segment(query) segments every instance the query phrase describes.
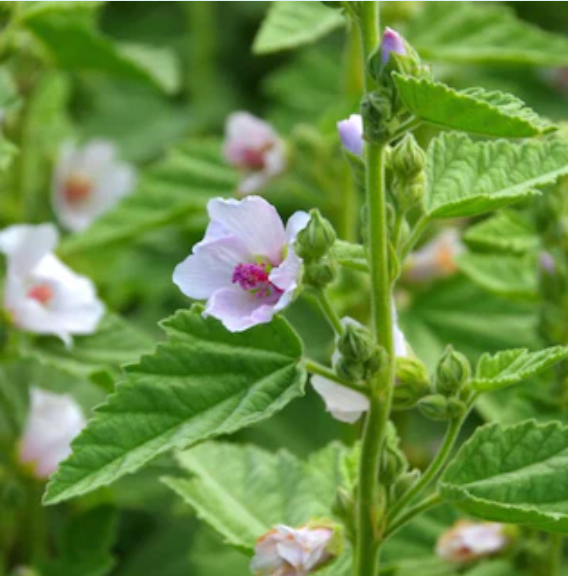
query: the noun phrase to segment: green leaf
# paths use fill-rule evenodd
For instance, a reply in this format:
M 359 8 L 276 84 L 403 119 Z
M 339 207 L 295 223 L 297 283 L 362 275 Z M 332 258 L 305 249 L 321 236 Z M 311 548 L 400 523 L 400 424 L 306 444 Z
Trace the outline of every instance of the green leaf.
M 568 145 L 558 139 L 528 141 L 521 143 L 512 143 L 502 140 L 487 142 L 474 142 L 464 135 L 456 133 L 444 133 L 433 140 L 428 150 L 426 171 L 428 183 L 425 202 L 428 214 L 432 217 L 442 218 L 471 216 L 495 210 L 538 193 L 534 188 L 552 183 L 559 177 L 568 173 Z
M 168 93 L 174 93 L 179 89 L 181 78 L 181 68 L 176 56 L 170 49 L 114 42 L 94 29 L 93 24 L 82 17 L 71 17 L 64 13 L 42 11 L 26 18 L 25 25 L 45 47 L 60 68 L 74 72 L 104 73 L 123 78 L 128 78 L 152 84 Z
M 503 351 L 494 355 L 484 354 L 478 361 L 476 373 L 471 382 L 473 389 L 481 391 L 491 391 L 510 386 L 547 370 L 555 364 L 568 357 L 568 348 L 560 345 L 535 352 L 530 352 L 526 349 L 519 349 Z
M 84 232 L 68 237 L 59 248 L 60 253 L 66 255 L 93 249 L 135 238 L 146 232 L 168 225 L 175 221 L 203 213 L 207 200 L 213 197 L 226 194 L 234 190 L 237 184 L 237 175 L 234 170 L 222 162 L 220 152 L 221 144 L 217 141 L 200 140 L 187 143 L 175 149 L 159 164 L 149 169 L 142 177 L 137 189 L 113 210 L 105 214 Z
M 424 10 L 421 16 L 413 20 L 407 32 L 407 37 L 423 58 L 428 60 L 457 63 L 496 64 L 523 64 L 549 66 L 562 66 L 568 64 L 568 39 L 564 36 L 547 32 L 518 18 L 511 8 L 476 2 L 429 2 L 424 5 Z
M 476 248 L 523 253 L 537 249 L 540 243 L 539 239 L 533 224 L 519 213 L 511 210 L 503 210 L 481 222 L 469 227 L 463 236 L 464 241 L 471 246 Z
M 456 257 L 456 263 L 459 269 L 474 282 L 480 286 L 499 295 L 515 298 L 535 299 L 538 294 L 537 267 L 536 255 L 528 254 L 521 257 L 507 254 L 489 254 L 466 252 Z
M 330 10 L 318 2 L 304 1 L 278 1 L 271 4 L 268 14 L 254 40 L 253 51 L 257 54 L 265 54 L 295 48 L 316 41 L 344 23 L 344 19 L 341 14 L 334 10 Z
M 469 441 L 465 443 L 443 475 L 439 486 L 443 497 L 471 515 L 484 519 L 501 522 L 522 524 L 538 530 L 568 533 L 568 468 L 566 464 L 568 457 L 568 427 L 564 427 L 555 422 L 543 425 L 531 420 L 509 427 L 502 427 L 498 424 L 488 425 L 478 429 Z
M 337 489 L 341 482 L 341 467 L 344 451 L 339 445 L 334 444 L 315 454 L 306 463 L 284 450 L 274 454 L 256 447 L 216 443 L 209 443 L 178 455 L 179 462 L 193 477 L 189 479 L 168 477 L 163 480 L 197 511 L 198 516 L 224 537 L 228 544 L 247 552 L 253 551 L 257 539 L 277 524 L 300 526 L 315 517 L 331 517 L 331 508 Z
M 228 434 L 266 419 L 303 393 L 306 375 L 301 362 L 302 344 L 285 319 L 280 318 L 242 333 L 230 333 L 216 320 L 202 317 L 201 308 L 196 306 L 189 311 L 181 311 L 162 323 L 169 340 L 158 346 L 152 355 L 143 356 L 139 363 L 126 367 L 127 381 L 119 384 L 106 403 L 95 410 L 95 417 L 73 444 L 73 455 L 62 464 L 48 486 L 45 501 L 52 504 L 89 492 L 139 468 L 157 455 L 174 448 L 184 449 L 219 435 Z
M 525 106 L 524 102 L 513 96 L 502 92 L 488 92 L 480 88 L 457 91 L 442 83 L 398 74 L 393 75 L 400 96 L 404 104 L 418 119 L 445 129 L 463 131 L 485 136 L 519 138 L 534 136 L 554 131 L 554 125 L 538 116 L 533 110 Z

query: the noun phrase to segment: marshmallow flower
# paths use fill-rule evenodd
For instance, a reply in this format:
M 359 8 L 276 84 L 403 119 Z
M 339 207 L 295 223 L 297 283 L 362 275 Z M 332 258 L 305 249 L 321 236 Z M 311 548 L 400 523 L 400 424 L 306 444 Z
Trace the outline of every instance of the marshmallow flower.
M 56 228 L 50 224 L 36 225 L 14 225 L 0 232 L 0 251 L 7 256 L 7 275 L 4 287 L 4 306 L 16 327 L 33 333 L 58 336 L 67 344 L 71 344 L 71 335 L 89 334 L 95 331 L 104 313 L 104 306 L 97 298 L 95 288 L 91 280 L 76 274 L 56 258 L 52 253 L 58 243 L 58 234 Z
M 133 167 L 117 159 L 117 152 L 114 144 L 101 140 L 95 140 L 80 148 L 67 141 L 62 147 L 53 177 L 52 192 L 52 205 L 58 219 L 63 227 L 69 231 L 76 232 L 84 230 L 98 217 L 112 208 L 125 196 L 132 192 L 136 181 L 136 176 Z
M 320 395 L 324 402 L 327 411 L 336 419 L 344 423 L 353 424 L 358 421 L 362 414 L 369 410 L 370 405 L 369 400 L 365 395 L 328 379 L 319 375 L 311 375 L 311 383 L 316 392 Z M 396 357 L 406 357 L 408 354 L 408 346 L 402 332 L 396 324 L 396 314 L 395 316 L 395 325 L 393 329 L 393 337 L 395 353 Z M 340 356 L 337 350 L 332 357 L 332 365 L 336 364 Z M 352 318 L 344 318 L 341 323 L 357 323 Z
M 307 526 L 295 529 L 283 525 L 279 525 L 258 540 L 250 567 L 254 576 L 306 576 L 334 557 L 328 550 L 334 535 L 333 530 L 326 528 L 308 528 Z
M 275 208 L 261 197 L 250 196 L 240 200 L 212 199 L 208 204 L 208 211 L 211 221 L 201 242 L 194 246 L 192 254 L 174 269 L 173 281 L 185 295 L 198 300 L 208 300 L 204 315 L 213 316 L 221 321 L 227 329 L 233 332 L 243 331 L 255 325 L 271 321 L 274 315 L 285 308 L 292 300 L 300 281 L 302 261 L 294 251 L 293 245 L 299 231 L 307 225 L 310 216 L 304 212 L 296 212 L 290 219 L 285 228 Z
M 26 424 L 19 448 L 19 458 L 20 462 L 31 467 L 35 476 L 40 479 L 45 479 L 55 472 L 59 463 L 71 454 L 70 443 L 84 427 L 86 423 L 85 419 L 78 405 L 70 395 L 56 394 L 37 388 L 30 388 L 30 407 Z
M 247 195 L 255 192 L 262 188 L 265 184 L 284 170 L 286 166 L 286 153 L 284 144 L 270 125 L 262 120 L 246 112 L 235 112 L 228 117 L 225 128 L 225 140 L 223 148 L 224 155 L 228 163 L 241 170 L 246 174 L 239 186 L 239 194 Z
M 406 49 L 404 39 L 394 30 L 388 27 L 387 27 L 384 32 L 381 44 L 381 60 L 383 65 L 387 64 L 391 53 L 395 53 L 404 56 L 406 55 Z
M 337 126 L 340 139 L 345 149 L 357 156 L 363 156 L 364 144 L 363 134 L 364 130 L 362 117 L 358 114 L 352 114 L 348 118 L 337 123 Z
M 505 525 L 497 523 L 475 523 L 467 521 L 458 521 L 453 527 L 439 538 L 436 548 L 436 553 L 443 561 L 454 563 L 465 563 L 493 555 L 503 550 L 508 545 L 510 540 L 505 531 Z

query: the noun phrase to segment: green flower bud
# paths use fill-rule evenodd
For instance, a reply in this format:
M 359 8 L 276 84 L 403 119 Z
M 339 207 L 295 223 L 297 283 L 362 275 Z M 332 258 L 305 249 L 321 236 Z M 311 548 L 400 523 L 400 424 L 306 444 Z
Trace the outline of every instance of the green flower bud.
M 399 499 L 418 482 L 421 476 L 421 472 L 417 469 L 413 469 L 400 475 L 397 479 L 394 486 L 394 495 L 395 499 Z
M 295 250 L 298 255 L 306 261 L 317 260 L 325 256 L 333 245 L 336 239 L 336 233 L 331 223 L 320 214 L 319 210 L 314 209 L 310 211 L 310 219 L 306 227 L 299 232 L 297 238 L 295 246 Z
M 404 137 L 393 149 L 390 157 L 390 161 L 389 165 L 396 178 L 402 181 L 407 182 L 414 180 L 423 172 L 426 161 L 426 154 L 418 144 L 415 138 L 412 134 L 408 133 Z
M 365 379 L 366 375 L 366 371 L 364 366 L 361 362 L 343 357 L 340 357 L 335 366 L 335 371 L 340 378 L 350 382 L 359 382 Z
M 469 362 L 466 357 L 462 354 L 453 350 L 453 346 L 448 346 L 444 354 L 438 364 L 436 371 L 436 391 L 446 396 L 451 396 L 457 394 L 470 377 L 470 367 Z
M 337 265 L 335 261 L 325 258 L 317 262 L 308 263 L 304 268 L 303 279 L 302 278 L 303 283 L 316 289 L 322 289 L 334 281 L 337 276 Z
M 448 413 L 449 419 L 455 419 L 460 418 L 464 414 L 465 410 L 465 405 L 462 401 L 457 398 L 448 398 Z
M 363 363 L 369 360 L 375 351 L 375 345 L 374 340 L 370 332 L 364 327 L 354 323 L 350 322 L 346 324 L 344 332 L 339 339 L 338 344 L 338 348 L 342 356 L 348 359 L 358 361 Z
M 433 395 L 429 395 L 419 400 L 417 406 L 422 415 L 431 420 L 440 421 L 449 420 L 450 418 L 448 405 L 449 401 L 445 396 L 438 394 Z
M 337 492 L 332 507 L 333 514 L 342 520 L 346 529 L 348 537 L 351 537 L 355 532 L 355 501 L 352 493 L 341 486 Z
M 365 96 L 361 104 L 361 112 L 364 119 L 365 133 L 365 139 L 372 142 L 382 142 L 389 133 L 389 124 L 392 119 L 393 115 L 392 97 L 388 90 L 383 89 L 371 93 Z
M 389 423 L 384 449 L 382 452 L 380 467 L 380 480 L 382 484 L 386 486 L 391 485 L 396 481 L 398 477 L 406 471 L 407 467 L 406 457 L 399 447 L 399 439 L 397 435 L 396 430 L 393 425 Z
M 418 358 L 412 357 L 396 357 L 396 381 L 394 389 L 393 406 L 394 410 L 400 410 L 409 409 L 415 406 L 420 399 L 427 395 L 430 389 L 430 380 L 428 372 L 424 364 Z
M 380 372 L 385 365 L 388 359 L 385 349 L 379 346 L 375 346 L 374 351 L 370 358 L 366 361 L 364 365 L 365 373 L 367 378 L 371 376 Z

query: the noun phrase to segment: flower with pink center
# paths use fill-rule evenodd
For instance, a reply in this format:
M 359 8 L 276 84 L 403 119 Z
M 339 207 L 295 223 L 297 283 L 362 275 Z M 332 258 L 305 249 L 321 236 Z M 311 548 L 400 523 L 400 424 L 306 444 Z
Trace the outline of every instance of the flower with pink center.
M 21 463 L 30 466 L 35 476 L 41 479 L 45 479 L 55 472 L 59 463 L 71 454 L 70 443 L 84 427 L 86 422 L 82 412 L 75 400 L 70 395 L 53 393 L 38 388 L 32 387 L 30 391 L 30 407 L 24 431 L 19 447 L 19 459 Z
M 114 207 L 122 198 L 133 191 L 136 180 L 135 169 L 130 165 L 118 160 L 116 147 L 110 142 L 99 140 L 93 140 L 80 149 L 68 141 L 62 146 L 53 177 L 52 194 L 52 204 L 55 212 L 63 227 L 74 232 L 86 229 L 97 218 Z
M 439 538 L 436 548 L 436 553 L 443 561 L 455 563 L 466 563 L 497 554 L 506 548 L 511 540 L 506 531 L 506 525 L 490 522 L 478 523 L 462 520 L 457 522 L 453 527 Z
M 95 288 L 91 280 L 76 274 L 56 258 L 52 252 L 58 243 L 58 232 L 52 224 L 34 225 L 14 225 L 0 232 L 0 251 L 7 256 L 7 274 L 4 286 L 4 306 L 16 327 L 39 334 L 54 335 L 62 339 L 66 344 L 70 344 L 72 335 L 90 334 L 95 331 L 104 313 L 104 306 L 97 297 Z
M 228 117 L 225 128 L 225 139 L 223 150 L 226 160 L 233 166 L 243 171 L 246 175 L 239 186 L 239 193 L 245 195 L 253 193 L 260 189 L 270 180 L 284 171 L 286 164 L 286 153 L 284 144 L 272 127 L 262 120 L 246 112 L 235 112 Z
M 204 314 L 219 319 L 228 330 L 235 332 L 243 331 L 255 325 L 268 322 L 291 302 L 299 285 L 302 268 L 302 261 L 295 252 L 293 246 L 298 232 L 306 226 L 310 216 L 304 212 L 296 212 L 289 220 L 285 228 L 275 208 L 259 196 L 249 196 L 240 200 L 213 199 L 208 204 L 208 211 L 211 221 L 201 242 L 194 246 L 192 254 L 176 267 L 173 277 L 174 282 L 186 296 L 199 300 L 208 300 Z
M 357 156 L 363 156 L 364 144 L 363 134 L 364 132 L 362 115 L 357 114 L 353 114 L 348 117 L 350 118 L 337 122 L 338 131 L 342 144 L 348 151 Z
M 381 60 L 383 65 L 387 64 L 391 53 L 393 53 L 405 56 L 407 52 L 405 45 L 404 40 L 400 34 L 394 30 L 388 27 L 386 27 L 381 44 Z
M 272 530 L 257 540 L 254 556 L 249 567 L 254 576 L 305 576 L 314 572 L 337 555 L 339 546 L 337 542 L 337 536 L 332 528 L 306 525 L 296 529 L 282 525 L 278 525 Z

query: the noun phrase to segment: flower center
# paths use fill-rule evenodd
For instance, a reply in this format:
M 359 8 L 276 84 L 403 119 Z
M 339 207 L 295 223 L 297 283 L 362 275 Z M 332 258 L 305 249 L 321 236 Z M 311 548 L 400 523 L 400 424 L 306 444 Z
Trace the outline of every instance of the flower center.
M 86 201 L 91 194 L 93 186 L 92 181 L 87 177 L 81 174 L 74 174 L 67 179 L 64 185 L 63 195 L 68 203 L 73 204 L 80 204 Z
M 27 297 L 36 301 L 43 305 L 47 305 L 53 298 L 54 294 L 52 288 L 47 284 L 37 284 L 29 289 L 27 293 Z
M 245 167 L 251 170 L 261 170 L 265 167 L 266 163 L 265 154 L 272 148 L 274 144 L 272 142 L 268 142 L 261 147 L 255 148 L 246 148 L 243 152 L 243 163 Z
M 260 263 L 240 263 L 235 267 L 232 278 L 232 282 L 238 284 L 244 290 L 260 298 L 268 297 L 276 294 L 280 295 L 283 291 L 270 282 L 269 277 L 271 266 L 265 261 Z

